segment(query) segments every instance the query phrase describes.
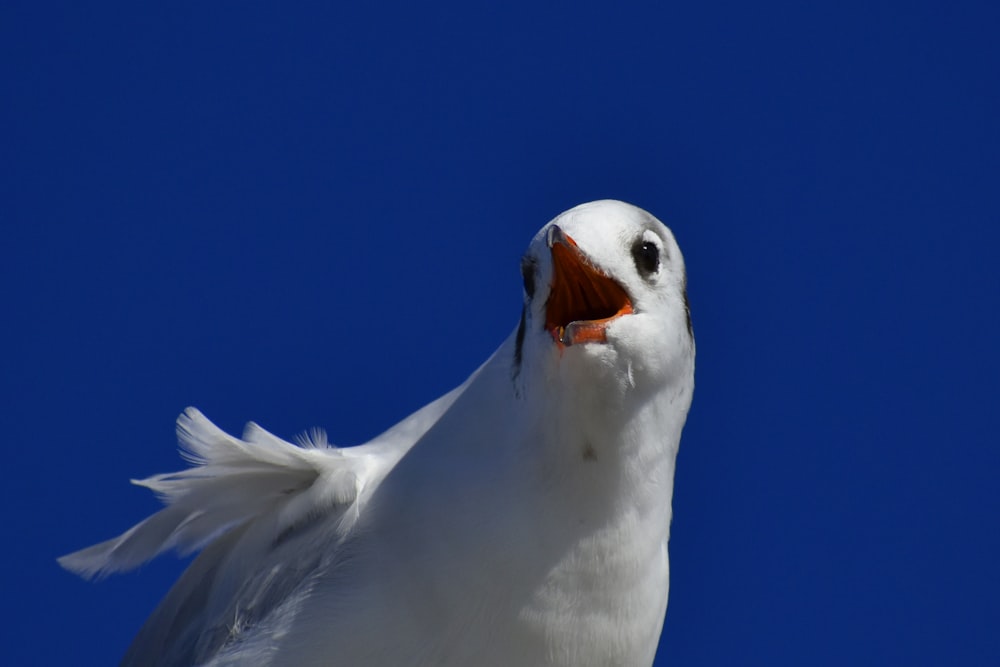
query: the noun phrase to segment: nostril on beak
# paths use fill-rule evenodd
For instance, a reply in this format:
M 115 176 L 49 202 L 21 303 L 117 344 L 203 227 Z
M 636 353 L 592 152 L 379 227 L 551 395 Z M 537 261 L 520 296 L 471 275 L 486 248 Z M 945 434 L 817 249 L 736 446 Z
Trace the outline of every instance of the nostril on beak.
M 553 225 L 548 229 L 547 236 L 547 244 L 550 249 L 556 244 L 560 244 L 568 246 L 576 246 L 576 244 L 571 237 L 564 233 L 562 229 L 557 225 Z

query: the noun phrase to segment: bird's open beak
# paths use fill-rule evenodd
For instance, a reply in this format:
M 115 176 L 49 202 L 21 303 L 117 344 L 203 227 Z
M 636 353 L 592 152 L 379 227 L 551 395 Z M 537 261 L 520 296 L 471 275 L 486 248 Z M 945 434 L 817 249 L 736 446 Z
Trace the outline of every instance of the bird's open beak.
M 589 342 L 606 343 L 606 326 L 615 319 L 633 312 L 632 304 L 625 290 L 616 282 L 592 265 L 578 247 L 575 241 L 554 224 L 549 228 L 547 240 L 553 260 L 553 274 L 550 292 L 546 306 L 546 328 L 560 347 Z

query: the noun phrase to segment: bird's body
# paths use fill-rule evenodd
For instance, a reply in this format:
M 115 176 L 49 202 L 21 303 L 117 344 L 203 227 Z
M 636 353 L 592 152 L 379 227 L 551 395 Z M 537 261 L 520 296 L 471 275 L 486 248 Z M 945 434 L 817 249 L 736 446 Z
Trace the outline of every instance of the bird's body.
M 365 445 L 337 450 L 317 441 L 293 446 L 250 424 L 241 441 L 223 433 L 192 408 L 179 419 L 179 436 L 197 467 L 142 482 L 164 496 L 169 507 L 120 537 L 61 559 L 64 566 L 87 575 L 127 569 L 170 547 L 203 550 L 142 628 L 123 665 L 211 665 L 454 666 L 479 665 L 649 666 L 652 662 L 666 607 L 669 576 L 667 555 L 675 456 L 693 390 L 694 346 L 687 310 L 683 261 L 670 232 L 649 214 L 620 202 L 595 202 L 570 210 L 539 231 L 523 261 L 526 297 L 521 324 L 465 383 Z

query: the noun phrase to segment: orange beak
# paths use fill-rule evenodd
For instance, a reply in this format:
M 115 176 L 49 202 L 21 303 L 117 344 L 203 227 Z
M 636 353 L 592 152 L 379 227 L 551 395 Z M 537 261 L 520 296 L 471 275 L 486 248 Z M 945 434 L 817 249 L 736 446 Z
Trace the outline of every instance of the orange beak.
M 589 342 L 606 343 L 606 327 L 610 321 L 633 312 L 632 304 L 625 290 L 616 282 L 592 265 L 579 249 L 576 243 L 557 226 L 552 226 L 549 231 L 548 241 L 553 261 L 553 272 L 552 283 L 546 307 L 546 328 L 560 347 Z

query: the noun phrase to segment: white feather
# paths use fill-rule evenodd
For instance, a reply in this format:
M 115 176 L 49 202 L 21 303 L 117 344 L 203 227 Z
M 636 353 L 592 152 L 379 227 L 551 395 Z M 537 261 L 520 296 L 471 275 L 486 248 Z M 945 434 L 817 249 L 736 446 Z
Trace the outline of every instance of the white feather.
M 86 578 L 102 577 L 112 573 L 131 570 L 171 548 L 183 555 L 198 551 L 215 538 L 248 521 L 268 519 L 275 539 L 317 513 L 343 511 L 354 505 L 365 486 L 377 483 L 454 398 L 454 391 L 422 409 L 364 446 L 342 449 L 331 446 L 315 433 L 300 446 L 284 441 L 250 421 L 245 428 L 242 440 L 226 434 L 195 408 L 188 408 L 178 417 L 177 430 L 182 456 L 194 466 L 179 472 L 155 475 L 132 483 L 153 490 L 167 507 L 136 525 L 119 536 L 57 559 L 61 566 Z

